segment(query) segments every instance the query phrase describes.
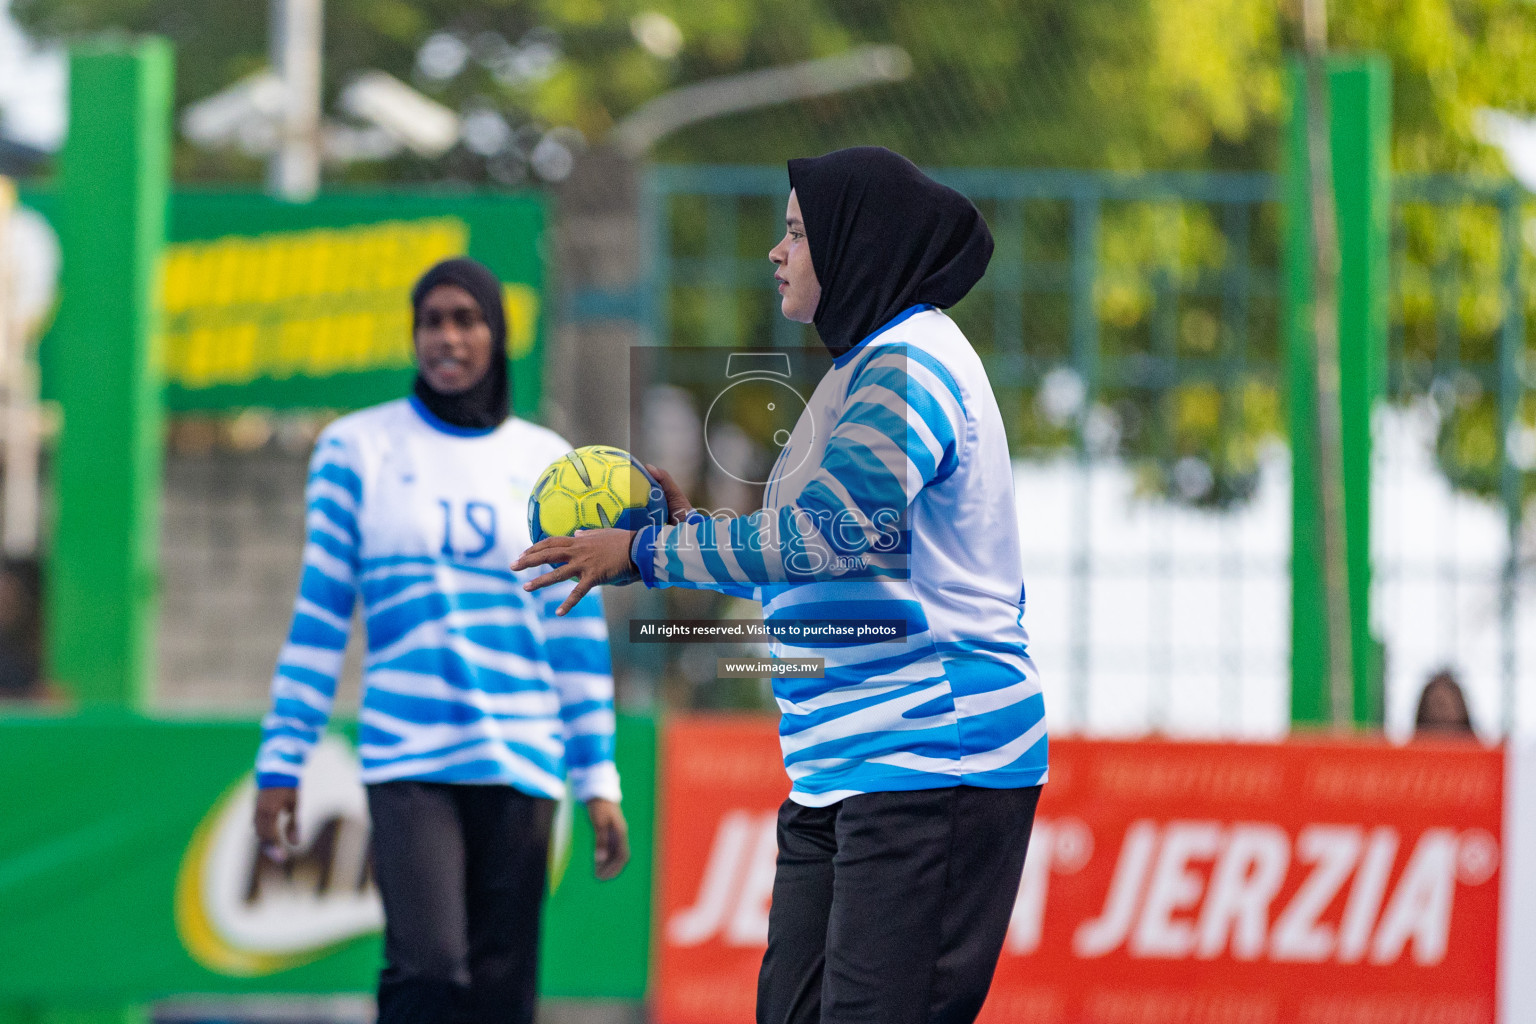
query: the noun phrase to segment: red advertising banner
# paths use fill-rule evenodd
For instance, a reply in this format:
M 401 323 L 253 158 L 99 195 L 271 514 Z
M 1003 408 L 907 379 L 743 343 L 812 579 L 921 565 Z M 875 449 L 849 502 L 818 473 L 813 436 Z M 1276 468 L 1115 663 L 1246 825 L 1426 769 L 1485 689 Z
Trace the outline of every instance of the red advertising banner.
M 1504 753 L 1471 745 L 1411 745 L 1311 741 L 1257 744 L 1059 740 L 1052 743 L 1051 769 L 1003 952 L 982 1021 L 991 1024 L 1489 1024 L 1495 1021 L 1504 775 Z M 667 727 L 663 757 L 658 1010 L 659 1024 L 745 1024 L 753 1020 L 756 975 L 765 941 L 775 857 L 775 812 L 788 790 L 771 721 L 686 719 Z

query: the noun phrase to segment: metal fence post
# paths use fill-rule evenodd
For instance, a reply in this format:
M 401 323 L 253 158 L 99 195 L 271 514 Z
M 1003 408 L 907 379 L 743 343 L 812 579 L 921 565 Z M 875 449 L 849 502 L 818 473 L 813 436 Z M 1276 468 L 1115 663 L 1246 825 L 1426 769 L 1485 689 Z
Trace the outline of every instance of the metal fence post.
M 1390 251 L 1390 187 L 1388 149 L 1390 126 L 1390 69 L 1381 57 L 1330 61 L 1331 139 L 1341 262 L 1339 285 L 1340 389 L 1351 636 L 1354 722 L 1360 726 L 1381 724 L 1381 652 L 1370 632 L 1371 543 L 1370 538 L 1371 422 L 1373 409 L 1384 388 Z M 1286 341 L 1290 371 L 1290 423 L 1293 470 L 1292 633 L 1292 723 L 1317 727 L 1331 721 L 1329 695 L 1318 487 L 1311 331 L 1308 326 L 1311 297 L 1304 132 L 1300 98 L 1293 98 L 1284 187 L 1287 212 L 1285 241 Z M 1293 92 L 1300 92 L 1300 72 L 1292 74 Z
M 1518 418 L 1524 365 L 1525 325 L 1523 297 L 1520 290 L 1522 247 L 1520 218 L 1522 190 L 1514 186 L 1506 186 L 1499 195 L 1501 222 L 1501 281 L 1504 307 L 1499 342 L 1498 386 L 1500 471 L 1500 494 L 1506 518 L 1506 551 L 1501 573 L 1499 605 L 1502 724 L 1505 735 L 1513 735 L 1517 720 L 1518 677 L 1515 611 L 1523 505 L 1519 470 L 1510 458 L 1509 441 Z

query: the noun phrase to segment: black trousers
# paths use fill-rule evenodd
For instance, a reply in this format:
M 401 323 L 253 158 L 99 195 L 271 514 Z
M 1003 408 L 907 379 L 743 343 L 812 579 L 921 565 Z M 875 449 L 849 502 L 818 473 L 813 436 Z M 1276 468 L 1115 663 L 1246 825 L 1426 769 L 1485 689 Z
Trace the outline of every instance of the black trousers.
M 554 803 L 503 785 L 464 785 L 399 781 L 367 786 L 372 828 L 373 865 L 385 912 L 385 963 L 378 986 L 378 1024 L 532 1024 L 535 1012 L 539 929 L 546 884 L 547 856 Z
M 977 1017 L 989 989 L 1018 889 L 1041 787 L 1005 790 L 956 787 L 910 792 L 855 795 L 827 808 L 809 808 L 786 800 L 778 817 L 778 862 L 769 921 L 769 941 L 759 978 L 757 1024 L 967 1024 Z

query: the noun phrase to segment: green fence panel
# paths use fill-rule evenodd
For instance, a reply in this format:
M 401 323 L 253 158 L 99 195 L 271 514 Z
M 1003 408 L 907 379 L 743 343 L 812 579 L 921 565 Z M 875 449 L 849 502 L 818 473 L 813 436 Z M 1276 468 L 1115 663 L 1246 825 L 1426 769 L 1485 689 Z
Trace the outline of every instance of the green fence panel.
M 120 712 L 69 717 L 0 718 L 0 995 L 0 1006 L 143 1002 L 173 994 L 327 993 L 369 991 L 380 964 L 380 940 L 358 893 L 368 882 L 364 825 L 339 810 L 295 861 L 290 878 L 270 866 L 258 872 L 247 815 L 251 764 L 260 731 L 255 723 L 158 721 Z M 656 734 L 651 720 L 620 716 L 617 756 L 625 787 L 634 859 L 620 879 L 600 884 L 591 875 L 592 836 L 579 808 L 546 917 L 541 991 L 553 997 L 643 998 L 647 976 Z M 300 798 L 345 806 L 357 788 L 351 790 L 305 786 Z M 227 876 L 237 889 L 210 893 L 210 880 Z M 244 916 L 234 929 L 219 917 L 232 906 Z M 235 856 L 233 875 L 212 862 Z M 350 745 L 332 739 L 323 750 L 346 751 Z
M 580 826 L 574 829 L 569 865 L 549 905 L 544 927 L 541 992 L 568 998 L 618 998 L 638 1000 L 645 996 L 649 979 L 650 919 L 656 845 L 654 826 L 656 809 L 657 731 L 653 719 L 620 715 L 617 739 L 624 797 L 623 808 L 630 828 L 631 862 L 622 875 L 610 883 L 596 883 L 591 876 L 595 841 L 582 809 L 574 810 Z

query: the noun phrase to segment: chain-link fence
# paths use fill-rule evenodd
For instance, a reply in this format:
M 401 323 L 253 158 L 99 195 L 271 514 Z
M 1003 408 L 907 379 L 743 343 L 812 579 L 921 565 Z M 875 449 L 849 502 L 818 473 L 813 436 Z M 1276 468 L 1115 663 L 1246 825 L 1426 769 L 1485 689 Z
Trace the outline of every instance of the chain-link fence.
M 1273 177 L 1259 174 L 1174 173 L 1131 176 L 1065 172 L 959 170 L 938 175 L 976 200 L 994 230 L 997 251 L 982 285 L 951 313 L 985 360 L 1013 445 L 1033 640 L 1057 726 L 1094 732 L 1272 736 L 1288 719 L 1290 491 L 1279 286 L 1280 211 Z M 1536 727 L 1536 701 L 1521 696 L 1519 671 L 1536 636 L 1536 609 L 1521 554 L 1521 508 L 1536 465 L 1536 408 L 1524 370 L 1530 289 L 1523 194 L 1514 187 L 1440 178 L 1399 180 L 1395 190 L 1389 397 L 1376 422 L 1373 630 L 1385 646 L 1387 727 L 1407 731 L 1419 690 L 1430 672 L 1447 667 L 1461 675 L 1476 725 L 1487 735 Z M 781 234 L 788 181 L 780 168 L 673 166 L 653 169 L 645 191 L 641 225 L 649 262 L 645 315 L 653 340 L 670 345 L 781 347 L 816 343 L 808 329 L 779 317 L 767 252 Z M 655 668 L 681 700 L 705 704 L 734 700 L 684 656 Z
M 1288 722 L 1290 482 L 1279 292 L 1279 208 L 1274 180 L 1264 175 L 1172 174 L 1134 176 L 965 170 L 942 175 L 979 202 L 998 242 L 988 277 L 952 314 L 984 357 L 1013 443 L 1034 653 L 1045 675 L 1053 723 L 1066 731 L 1262 736 L 1282 733 Z M 1483 735 L 1536 728 L 1536 704 L 1519 685 L 1536 626 L 1520 513 L 1536 462 L 1536 410 L 1524 369 L 1531 317 L 1528 211 L 1517 188 L 1451 179 L 1407 179 L 1395 187 L 1389 393 L 1376 421 L 1373 629 L 1385 646 L 1387 727 L 1405 733 L 1424 680 L 1441 667 L 1458 672 Z M 168 445 L 159 700 L 178 706 L 260 707 L 297 572 L 303 458 L 320 419 L 245 417 L 177 421 Z M 640 315 L 657 344 L 741 348 L 816 346 L 814 333 L 779 316 L 767 252 L 780 235 L 788 180 L 779 168 L 673 166 L 650 171 L 639 211 L 648 265 Z M 621 697 L 632 707 L 772 707 L 762 682 L 714 679 L 717 650 L 706 646 L 631 645 L 614 636 Z M 700 396 L 674 386 L 649 395 L 630 443 L 669 467 L 701 505 L 736 508 L 759 498 L 711 467 L 704 441 L 742 446 L 743 438 L 706 438 Z M 748 616 L 752 608 L 700 592 L 614 593 L 610 600 L 618 616 Z

